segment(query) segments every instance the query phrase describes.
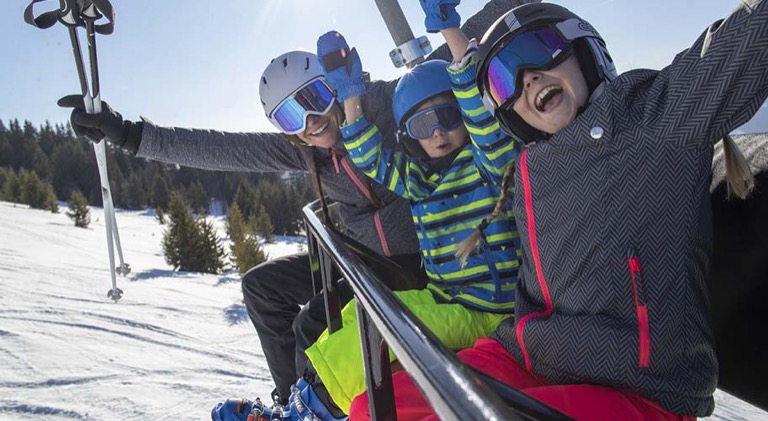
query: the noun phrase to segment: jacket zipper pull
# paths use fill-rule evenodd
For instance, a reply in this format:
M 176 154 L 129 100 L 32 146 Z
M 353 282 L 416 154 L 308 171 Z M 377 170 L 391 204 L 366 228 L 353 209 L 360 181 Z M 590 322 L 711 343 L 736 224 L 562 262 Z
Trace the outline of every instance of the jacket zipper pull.
M 340 174 L 340 170 L 337 155 L 337 151 L 335 148 L 331 148 L 332 158 L 336 174 Z

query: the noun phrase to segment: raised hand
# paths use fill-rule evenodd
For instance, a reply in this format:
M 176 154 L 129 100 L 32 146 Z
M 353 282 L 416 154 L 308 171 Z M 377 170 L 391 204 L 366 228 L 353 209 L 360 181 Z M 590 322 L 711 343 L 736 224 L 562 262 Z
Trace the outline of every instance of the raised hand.
M 86 136 L 90 141 L 98 142 L 106 136 L 109 140 L 117 143 L 128 134 L 123 131 L 124 122 L 120 113 L 114 111 L 106 102 L 102 102 L 102 109 L 100 113 L 96 114 L 86 114 L 84 102 L 82 95 L 68 95 L 58 100 L 57 105 L 66 108 L 73 108 L 70 118 L 71 124 L 74 131 L 78 136 Z
M 100 113 L 94 114 L 86 113 L 82 95 L 68 95 L 58 100 L 57 105 L 66 108 L 73 108 L 70 117 L 71 126 L 77 136 L 84 136 L 94 142 L 98 142 L 105 138 L 114 144 L 135 153 L 140 144 L 143 127 L 143 123 L 127 121 L 122 118 L 121 114 L 113 110 L 106 102 L 102 102 L 102 109 Z
M 336 92 L 337 96 L 337 101 L 342 102 L 350 97 L 362 96 L 365 92 L 363 81 L 362 65 L 356 49 L 350 49 L 344 37 L 338 31 L 330 31 L 320 37 L 317 42 L 317 55 L 325 72 L 327 81 Z
M 452 28 L 459 28 L 461 21 L 460 17 L 456 10 L 456 6 L 460 4 L 460 0 L 420 0 L 421 7 L 425 14 L 425 26 L 428 32 L 432 33 L 436 33 L 443 29 Z

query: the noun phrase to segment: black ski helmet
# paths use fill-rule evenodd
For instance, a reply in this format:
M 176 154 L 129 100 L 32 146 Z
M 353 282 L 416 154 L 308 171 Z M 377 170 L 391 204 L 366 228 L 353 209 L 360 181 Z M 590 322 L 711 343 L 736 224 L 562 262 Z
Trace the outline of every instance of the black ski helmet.
M 487 68 L 491 58 L 506 45 L 513 36 L 523 31 L 537 27 L 551 26 L 557 30 L 571 43 L 591 96 L 602 83 L 613 80 L 617 75 L 613 61 L 606 48 L 604 41 L 597 31 L 586 21 L 562 6 L 549 3 L 529 3 L 515 8 L 501 16 L 485 33 L 479 46 L 477 56 L 477 82 L 484 104 L 499 122 L 502 129 L 525 143 L 530 143 L 547 135 L 524 122 L 521 117 L 511 110 L 503 110 L 491 97 L 488 92 L 487 75 Z

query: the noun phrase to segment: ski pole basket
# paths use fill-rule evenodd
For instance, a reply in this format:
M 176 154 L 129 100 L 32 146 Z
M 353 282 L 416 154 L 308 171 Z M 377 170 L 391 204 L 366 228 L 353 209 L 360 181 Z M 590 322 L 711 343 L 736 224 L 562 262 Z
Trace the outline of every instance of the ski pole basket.
M 321 209 L 320 200 L 303 207 L 308 239 L 308 249 L 313 265 L 319 264 L 326 304 L 329 317 L 329 332 L 335 331 L 341 324 L 335 288 L 336 280 L 331 274 L 331 264 L 350 283 L 357 301 L 358 320 L 363 352 L 363 361 L 372 420 L 396 420 L 395 407 L 388 350 L 391 349 L 418 386 L 441 420 L 570 420 L 570 418 L 540 402 L 462 363 L 455 354 L 442 344 L 396 297 L 380 278 L 364 263 L 362 259 L 379 259 L 379 263 L 396 269 L 396 265 L 368 250 L 362 249 L 361 245 L 335 229 L 322 223 L 316 212 Z

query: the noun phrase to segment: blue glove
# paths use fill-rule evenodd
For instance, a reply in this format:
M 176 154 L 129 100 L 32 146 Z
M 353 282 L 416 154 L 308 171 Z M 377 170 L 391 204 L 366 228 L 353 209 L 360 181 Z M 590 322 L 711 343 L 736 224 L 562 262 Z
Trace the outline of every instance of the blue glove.
M 420 0 L 421 7 L 425 14 L 425 27 L 429 33 L 436 33 L 443 29 L 459 27 L 461 20 L 459 15 L 456 11 L 456 7 L 460 2 L 460 0 Z
M 336 31 L 330 31 L 320 37 L 317 43 L 317 55 L 325 72 L 327 81 L 336 92 L 338 101 L 342 103 L 345 99 L 357 96 L 362 96 L 365 92 L 363 81 L 362 65 L 356 49 L 350 49 L 344 37 Z
M 213 409 L 211 413 L 212 421 L 247 421 L 253 406 L 253 402 L 244 398 L 238 399 L 231 398 L 223 402 L 219 402 Z

